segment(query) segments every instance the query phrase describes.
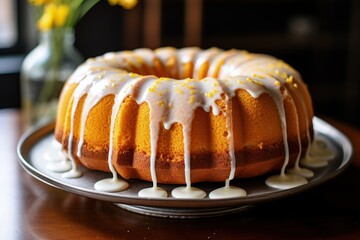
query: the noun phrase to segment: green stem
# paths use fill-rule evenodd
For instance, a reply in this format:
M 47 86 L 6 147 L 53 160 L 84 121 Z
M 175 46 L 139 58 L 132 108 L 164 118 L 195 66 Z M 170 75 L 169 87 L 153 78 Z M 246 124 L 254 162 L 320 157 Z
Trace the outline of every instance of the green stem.
M 49 39 L 47 39 L 49 45 L 50 51 L 50 59 L 47 73 L 45 74 L 44 85 L 42 86 L 38 100 L 38 104 L 43 105 L 47 102 L 51 100 L 54 94 L 58 78 L 59 72 L 61 69 L 62 60 L 63 56 L 65 36 L 67 29 L 60 28 L 56 28 L 45 34 L 49 34 Z M 43 115 L 43 112 L 38 112 L 39 116 Z M 41 106 L 39 110 L 44 110 Z
M 79 0 L 75 1 L 73 0 L 68 3 L 71 9 L 69 18 L 67 22 L 67 26 L 75 26 L 78 21 L 95 5 L 101 0 Z

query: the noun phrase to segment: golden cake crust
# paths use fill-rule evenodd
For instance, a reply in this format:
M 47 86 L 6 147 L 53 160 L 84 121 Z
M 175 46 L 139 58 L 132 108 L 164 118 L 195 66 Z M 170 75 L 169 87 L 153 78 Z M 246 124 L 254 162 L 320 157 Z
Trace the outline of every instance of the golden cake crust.
M 274 95 L 268 88 L 255 98 L 246 87 L 236 89 L 230 101 L 231 107 L 231 132 L 228 123 L 228 100 L 224 93 L 214 100 L 221 112 L 216 115 L 211 111 L 207 112 L 201 106 L 194 108 L 194 117 L 191 123 L 190 143 L 191 175 L 191 182 L 224 181 L 229 178 L 231 163 L 229 153 L 233 150 L 236 161 L 235 178 L 253 177 L 278 170 L 283 166 L 285 153 L 284 140 L 284 127 L 279 116 L 279 107 L 274 100 Z M 137 92 L 125 96 L 116 114 L 114 128 L 111 127 L 111 113 L 118 94 L 105 94 L 90 109 L 86 100 L 91 91 L 87 91 L 78 97 L 74 96 L 81 83 L 77 81 L 68 81 L 60 97 L 55 133 L 56 139 L 62 143 L 64 149 L 69 150 L 69 137 L 71 133 L 71 155 L 79 162 L 90 169 L 109 171 L 108 158 L 110 154 L 112 163 L 118 173 L 124 178 L 132 178 L 152 181 L 150 162 L 151 162 L 151 148 L 154 143 L 151 134 L 151 104 L 147 102 L 137 103 Z M 283 82 L 276 74 L 276 67 L 271 80 L 275 85 L 280 84 L 279 93 L 282 97 L 285 119 L 286 144 L 289 149 L 289 165 L 293 164 L 300 154 L 304 153 L 312 135 L 312 127 L 311 120 L 313 113 L 310 96 L 299 75 L 287 75 Z M 157 182 L 163 183 L 185 184 L 185 168 L 184 164 L 185 152 L 183 125 L 179 123 L 172 123 L 170 128 L 166 129 L 163 120 L 159 124 L 155 166 Z M 211 67 L 210 61 L 206 61 L 199 67 L 195 61 L 189 61 L 183 64 L 183 73 L 178 66 L 182 59 L 168 57 L 166 62 L 159 57 L 152 59 L 152 67 L 143 59 L 139 62 L 133 62 L 128 59 L 127 65 L 122 70 L 137 70 L 133 72 L 145 75 L 150 72 L 157 74 L 170 74 L 162 76 L 178 77 L 182 76 L 189 77 L 191 72 L 196 72 L 202 80 L 212 70 L 212 74 L 217 77 L 226 66 L 227 61 L 221 58 L 215 67 Z M 260 84 L 261 79 L 253 75 L 241 81 L 255 82 L 254 87 L 260 90 L 265 87 Z M 97 71 L 99 77 L 107 71 L 107 67 L 92 66 L 90 75 Z M 229 133 L 233 142 L 233 149 L 229 149 Z M 162 114 L 171 113 L 172 109 L 170 105 Z M 113 144 L 110 151 L 110 133 L 113 134 Z M 157 87 L 155 78 L 153 85 L 149 85 L 148 89 Z M 84 121 L 82 113 L 89 108 Z M 210 91 L 206 97 L 212 98 Z M 183 90 L 176 92 L 181 96 Z M 158 105 L 164 104 L 158 101 Z

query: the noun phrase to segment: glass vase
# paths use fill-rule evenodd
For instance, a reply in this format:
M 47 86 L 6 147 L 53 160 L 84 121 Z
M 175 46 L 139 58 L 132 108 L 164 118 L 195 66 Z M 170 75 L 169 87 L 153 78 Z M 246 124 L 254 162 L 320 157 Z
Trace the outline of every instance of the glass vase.
M 55 119 L 58 100 L 61 90 L 65 82 L 80 63 L 84 60 L 82 56 L 76 48 L 74 44 L 74 32 L 72 28 L 59 28 L 40 33 L 40 37 L 39 44 L 26 56 L 22 65 L 21 74 L 21 86 L 22 108 L 25 125 L 28 126 Z

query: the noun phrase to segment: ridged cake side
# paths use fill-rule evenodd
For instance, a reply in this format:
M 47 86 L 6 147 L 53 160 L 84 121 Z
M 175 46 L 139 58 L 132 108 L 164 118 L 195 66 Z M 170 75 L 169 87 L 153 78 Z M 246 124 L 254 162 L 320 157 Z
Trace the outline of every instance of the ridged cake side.
M 112 53 L 88 61 L 78 69 L 67 83 L 60 98 L 55 135 L 76 160 L 89 168 L 105 171 L 109 171 L 108 159 L 110 159 L 117 172 L 124 178 L 133 178 L 164 183 L 178 183 L 207 181 L 223 181 L 230 178 L 258 176 L 281 168 L 287 159 L 292 163 L 305 151 L 312 134 L 312 126 L 311 121 L 313 114 L 310 95 L 299 74 L 285 63 L 277 59 L 264 55 L 251 54 L 238 50 L 225 51 L 217 49 L 202 50 L 195 48 L 180 49 L 164 48 L 156 50 L 140 49 L 133 52 Z

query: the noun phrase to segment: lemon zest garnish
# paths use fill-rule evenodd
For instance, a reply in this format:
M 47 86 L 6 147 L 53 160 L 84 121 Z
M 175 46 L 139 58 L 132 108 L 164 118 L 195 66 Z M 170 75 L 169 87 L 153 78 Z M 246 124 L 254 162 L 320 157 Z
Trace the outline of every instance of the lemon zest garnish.
M 157 84 L 155 84 L 150 87 L 148 89 L 149 92 L 156 92 L 157 88 Z
M 281 78 L 285 79 L 289 78 L 288 77 L 286 72 L 282 72 L 280 76 Z
M 176 87 L 175 90 L 178 94 L 183 94 L 183 91 L 178 87 Z
M 259 75 L 255 73 L 253 73 L 252 76 L 255 77 L 262 79 L 266 78 L 262 75 Z
M 135 73 L 131 73 L 133 72 L 129 73 L 129 76 L 133 78 L 136 77 L 140 76 L 139 75 Z
M 205 96 L 211 98 L 218 92 L 217 90 L 213 90 L 207 93 L 205 93 Z
M 164 101 L 163 100 L 159 100 L 157 103 L 158 105 L 163 107 L 164 105 Z
M 244 82 L 245 81 L 241 80 L 236 81 L 240 84 L 244 84 Z
M 286 80 L 287 83 L 293 83 L 293 77 L 291 74 Z
M 263 83 L 261 82 L 248 77 L 246 80 L 249 82 L 262 86 L 263 86 Z
M 195 102 L 195 97 L 193 96 L 191 96 L 189 100 L 189 104 L 190 102 L 191 104 Z

